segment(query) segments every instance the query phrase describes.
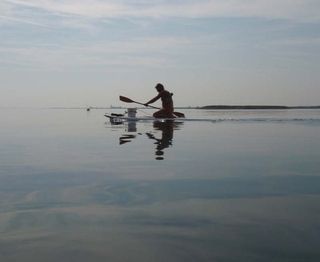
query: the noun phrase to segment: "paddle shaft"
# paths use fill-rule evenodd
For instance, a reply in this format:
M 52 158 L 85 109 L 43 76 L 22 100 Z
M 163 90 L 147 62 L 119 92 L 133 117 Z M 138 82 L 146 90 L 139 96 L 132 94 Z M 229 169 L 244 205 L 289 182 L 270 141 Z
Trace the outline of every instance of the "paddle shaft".
M 128 103 L 136 103 L 141 105 L 150 107 L 156 109 L 160 109 L 160 108 L 148 105 L 138 102 L 126 97 L 122 96 L 119 97 L 121 101 Z M 172 113 L 178 117 L 183 117 L 183 118 L 186 116 L 182 113 L 178 112 L 174 112 Z
M 147 106 L 151 108 L 157 109 L 161 109 L 159 107 L 155 107 L 150 105 L 147 105 Z M 141 105 L 146 106 L 146 104 L 144 104 L 139 102 L 133 101 L 133 102 Z

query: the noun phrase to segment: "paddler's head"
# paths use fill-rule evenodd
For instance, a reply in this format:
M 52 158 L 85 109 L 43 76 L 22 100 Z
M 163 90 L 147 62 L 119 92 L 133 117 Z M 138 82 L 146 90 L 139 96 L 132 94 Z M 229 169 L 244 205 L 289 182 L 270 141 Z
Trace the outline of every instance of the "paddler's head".
M 160 83 L 158 83 L 155 87 L 158 92 L 160 92 L 164 90 L 164 86 Z

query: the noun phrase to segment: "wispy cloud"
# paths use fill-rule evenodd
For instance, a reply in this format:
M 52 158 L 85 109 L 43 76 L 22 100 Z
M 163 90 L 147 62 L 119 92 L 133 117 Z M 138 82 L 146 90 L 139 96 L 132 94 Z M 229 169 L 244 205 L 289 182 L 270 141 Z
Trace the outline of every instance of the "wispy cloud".
M 56 15 L 63 14 L 75 15 L 90 18 L 97 18 L 142 17 L 257 17 L 302 20 L 320 20 L 320 14 L 318 11 L 320 8 L 320 2 L 316 0 L 191 0 L 187 1 L 170 0 L 161 1 L 153 0 L 148 1 L 140 0 L 125 0 L 121 1 L 111 0 L 107 1 L 97 0 L 4 0 L 7 5 L 14 9 L 20 8 L 39 9 L 52 13 Z M 3 6 L 0 10 L 2 12 L 4 8 Z
M 6 21 L 8 24 L 8 22 L 13 23 L 28 24 L 30 25 L 43 27 L 48 28 L 48 26 L 42 23 L 33 21 L 29 19 L 28 21 L 28 19 L 18 18 L 8 16 L 0 15 L 0 21 L 3 20 L 1 21 Z
M 188 39 L 176 37 L 162 37 L 154 38 L 147 37 L 131 39 L 129 42 L 119 41 L 113 41 L 93 43 L 77 43 L 66 46 L 55 45 L 11 46 L 0 47 L 1 64 L 13 65 L 30 69 L 45 70 L 60 70 L 86 68 L 103 68 L 115 66 L 125 66 L 129 67 L 146 66 L 150 67 L 169 66 L 175 63 L 171 55 L 183 46 L 188 47 L 191 43 Z
M 11 24 L 15 30 L 9 30 L 5 32 L 8 37 L 0 43 L 0 48 L 1 65 L 13 63 L 44 69 L 60 69 L 76 67 L 103 67 L 115 65 L 124 66 L 147 65 L 153 67 L 173 64 L 185 46 L 184 55 L 190 57 L 195 50 L 199 53 L 211 53 L 216 50 L 215 43 L 220 47 L 230 46 L 230 42 L 224 35 L 216 42 L 213 35 L 208 38 L 203 38 L 204 35 L 208 35 L 213 32 L 208 30 L 202 34 L 195 32 L 196 27 L 186 33 L 181 33 L 179 37 L 175 35 L 176 31 L 171 29 L 162 34 L 153 34 L 154 24 L 145 30 L 138 30 L 138 34 L 130 32 L 130 26 L 123 30 L 122 19 L 129 21 L 146 23 L 163 19 L 168 19 L 176 17 L 190 19 L 190 24 L 196 18 L 229 17 L 235 18 L 250 17 L 273 19 L 284 19 L 298 21 L 320 21 L 320 1 L 315 0 L 157 0 L 14 0 L 1 0 L 0 5 L 0 24 Z M 264 38 L 257 41 L 257 45 L 270 47 L 267 42 L 275 42 L 275 40 Z M 25 30 L 25 26 L 40 26 L 42 30 Z M 249 50 L 252 45 L 250 39 L 244 43 Z M 304 36 L 301 36 L 301 45 L 307 46 L 308 42 L 303 42 Z M 105 21 L 113 21 L 115 25 L 108 26 Z M 241 39 L 231 38 L 235 42 L 240 43 Z M 282 49 L 278 43 L 273 49 Z M 72 29 L 87 29 L 81 32 Z M 287 41 L 280 36 L 277 40 Z M 241 38 L 247 40 L 241 31 Z M 115 37 L 113 33 L 121 35 Z M 262 34 L 253 34 L 261 37 Z

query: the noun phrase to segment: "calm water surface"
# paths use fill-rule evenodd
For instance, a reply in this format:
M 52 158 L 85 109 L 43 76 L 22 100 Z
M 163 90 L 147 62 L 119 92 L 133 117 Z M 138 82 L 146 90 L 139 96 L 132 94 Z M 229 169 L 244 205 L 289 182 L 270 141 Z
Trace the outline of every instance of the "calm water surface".
M 214 111 L 180 110 L 190 117 L 205 119 L 209 121 L 188 121 L 169 123 L 154 123 L 149 121 L 117 125 L 111 125 L 103 115 L 111 110 L 86 110 L 20 109 L 1 109 L 0 114 L 0 261 L 209 261 L 320 261 L 320 110 L 260 111 Z M 138 113 L 145 115 L 152 112 L 146 110 Z

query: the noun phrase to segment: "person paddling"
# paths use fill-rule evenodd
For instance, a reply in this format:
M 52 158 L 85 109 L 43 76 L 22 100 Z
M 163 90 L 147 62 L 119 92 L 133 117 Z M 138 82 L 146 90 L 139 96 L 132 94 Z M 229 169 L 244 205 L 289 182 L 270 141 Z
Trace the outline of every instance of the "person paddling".
M 143 105 L 147 106 L 150 104 L 154 103 L 156 101 L 161 98 L 162 104 L 162 109 L 161 109 L 153 114 L 154 117 L 157 118 L 175 118 L 174 112 L 173 99 L 172 100 L 173 93 L 168 92 L 170 91 L 165 90 L 164 86 L 160 83 L 158 83 L 155 87 L 158 93 L 158 95 Z

